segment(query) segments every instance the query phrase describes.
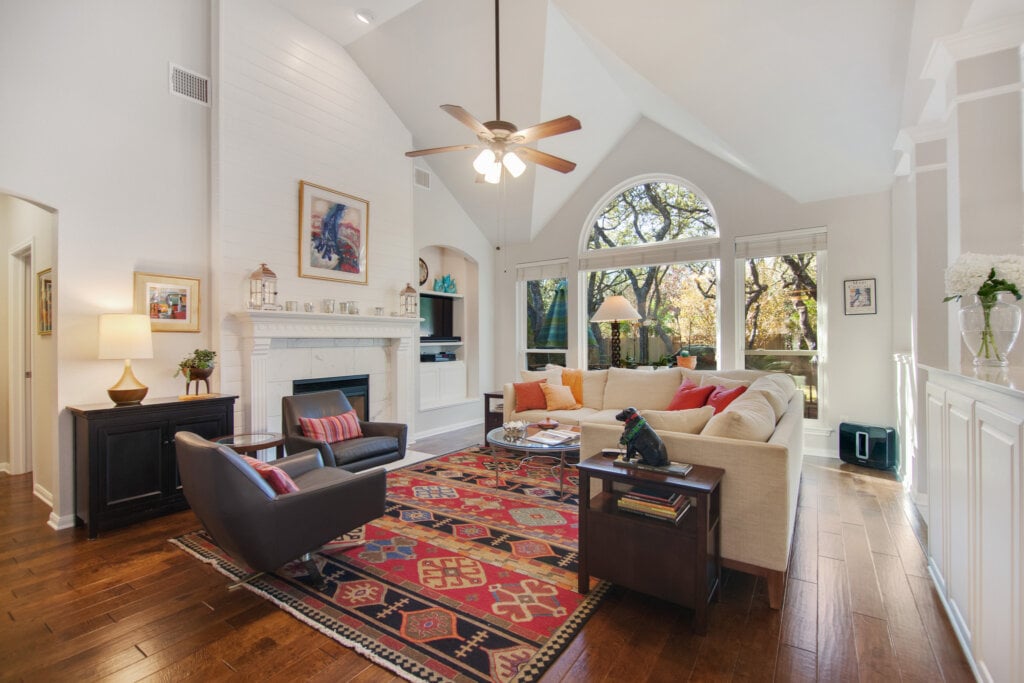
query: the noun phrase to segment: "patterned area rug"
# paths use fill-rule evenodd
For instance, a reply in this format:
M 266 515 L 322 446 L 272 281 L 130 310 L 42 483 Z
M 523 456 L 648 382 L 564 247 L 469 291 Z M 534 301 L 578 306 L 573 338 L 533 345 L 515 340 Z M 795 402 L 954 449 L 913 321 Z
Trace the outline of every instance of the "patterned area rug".
M 564 497 L 559 495 L 556 466 L 523 461 L 505 452 L 479 446 L 388 473 L 388 502 L 385 516 L 329 544 L 314 556 L 327 582 L 321 589 L 311 584 L 301 563 L 295 562 L 277 573 L 251 582 L 247 587 L 324 633 L 406 679 L 416 681 L 536 681 L 576 635 L 607 590 L 607 584 L 594 582 L 588 596 L 576 593 L 577 541 L 578 530 L 576 468 L 566 467 Z M 217 548 L 203 532 L 194 532 L 171 541 L 234 579 L 250 573 Z

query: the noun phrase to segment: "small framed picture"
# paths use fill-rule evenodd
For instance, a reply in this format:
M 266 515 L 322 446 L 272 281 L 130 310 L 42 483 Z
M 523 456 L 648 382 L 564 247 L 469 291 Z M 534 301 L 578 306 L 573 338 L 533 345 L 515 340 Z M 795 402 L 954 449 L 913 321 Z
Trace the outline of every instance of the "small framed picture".
M 864 279 L 844 280 L 844 299 L 846 315 L 877 314 L 877 302 L 876 281 L 873 277 Z
M 38 313 L 37 318 L 38 322 L 37 331 L 39 335 L 51 335 L 53 330 L 53 288 L 52 269 L 48 268 L 37 273 L 37 285 L 36 290 Z
M 300 181 L 299 256 L 299 276 L 355 284 L 368 284 L 368 274 L 369 201 L 305 181 Z
M 148 315 L 153 332 L 200 332 L 200 280 L 196 278 L 173 276 L 141 272 L 134 272 L 134 312 Z

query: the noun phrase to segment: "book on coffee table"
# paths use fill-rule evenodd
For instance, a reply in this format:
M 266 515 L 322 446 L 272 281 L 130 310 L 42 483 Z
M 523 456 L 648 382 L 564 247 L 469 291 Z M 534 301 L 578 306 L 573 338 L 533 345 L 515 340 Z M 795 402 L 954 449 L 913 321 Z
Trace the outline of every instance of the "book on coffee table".
M 558 445 L 568 443 L 579 438 L 580 434 L 577 432 L 566 430 L 556 430 L 552 430 L 540 431 L 532 435 L 527 437 L 527 440 L 546 445 Z

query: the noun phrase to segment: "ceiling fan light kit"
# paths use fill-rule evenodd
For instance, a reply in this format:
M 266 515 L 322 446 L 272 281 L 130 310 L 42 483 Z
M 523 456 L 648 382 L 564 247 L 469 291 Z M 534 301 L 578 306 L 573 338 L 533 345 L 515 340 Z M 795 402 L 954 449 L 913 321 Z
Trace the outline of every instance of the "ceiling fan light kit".
M 568 173 L 575 169 L 575 163 L 523 145 L 541 139 L 582 129 L 579 120 L 572 116 L 564 116 L 520 130 L 512 123 L 500 119 L 500 95 L 499 0 L 495 0 L 495 89 L 496 113 L 495 120 L 482 123 L 461 106 L 448 104 L 440 105 L 444 111 L 475 132 L 480 143 L 476 145 L 464 144 L 410 151 L 406 153 L 407 158 L 446 152 L 485 148 L 474 159 L 473 168 L 487 183 L 498 184 L 505 169 L 516 179 L 527 169 L 524 161 L 532 162 L 562 173 Z

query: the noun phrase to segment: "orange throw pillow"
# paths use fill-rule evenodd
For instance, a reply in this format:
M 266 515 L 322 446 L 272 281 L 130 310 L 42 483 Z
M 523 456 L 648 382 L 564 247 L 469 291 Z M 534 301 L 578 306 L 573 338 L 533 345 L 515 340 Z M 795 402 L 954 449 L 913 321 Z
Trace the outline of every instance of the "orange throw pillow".
M 722 386 L 715 386 L 710 396 L 708 397 L 706 405 L 713 407 L 716 415 L 721 412 L 734 400 L 746 391 L 747 386 L 739 386 L 728 389 Z
M 712 393 L 715 387 L 711 386 L 698 386 L 687 378 L 679 387 L 666 410 L 672 411 L 677 410 L 685 410 L 703 407 L 706 403 L 708 398 Z
M 540 386 L 544 394 L 546 403 L 546 409 L 550 411 L 557 410 L 574 410 L 582 407 L 576 400 L 570 388 L 566 386 L 550 385 L 545 383 Z
M 516 396 L 516 412 L 539 409 L 542 410 L 546 409 L 546 399 L 544 393 L 541 388 L 541 385 L 546 383 L 546 379 L 532 382 L 514 383 L 513 385 Z
M 576 402 L 581 408 L 583 401 L 583 369 L 563 369 L 561 377 L 563 385 L 569 387 Z

